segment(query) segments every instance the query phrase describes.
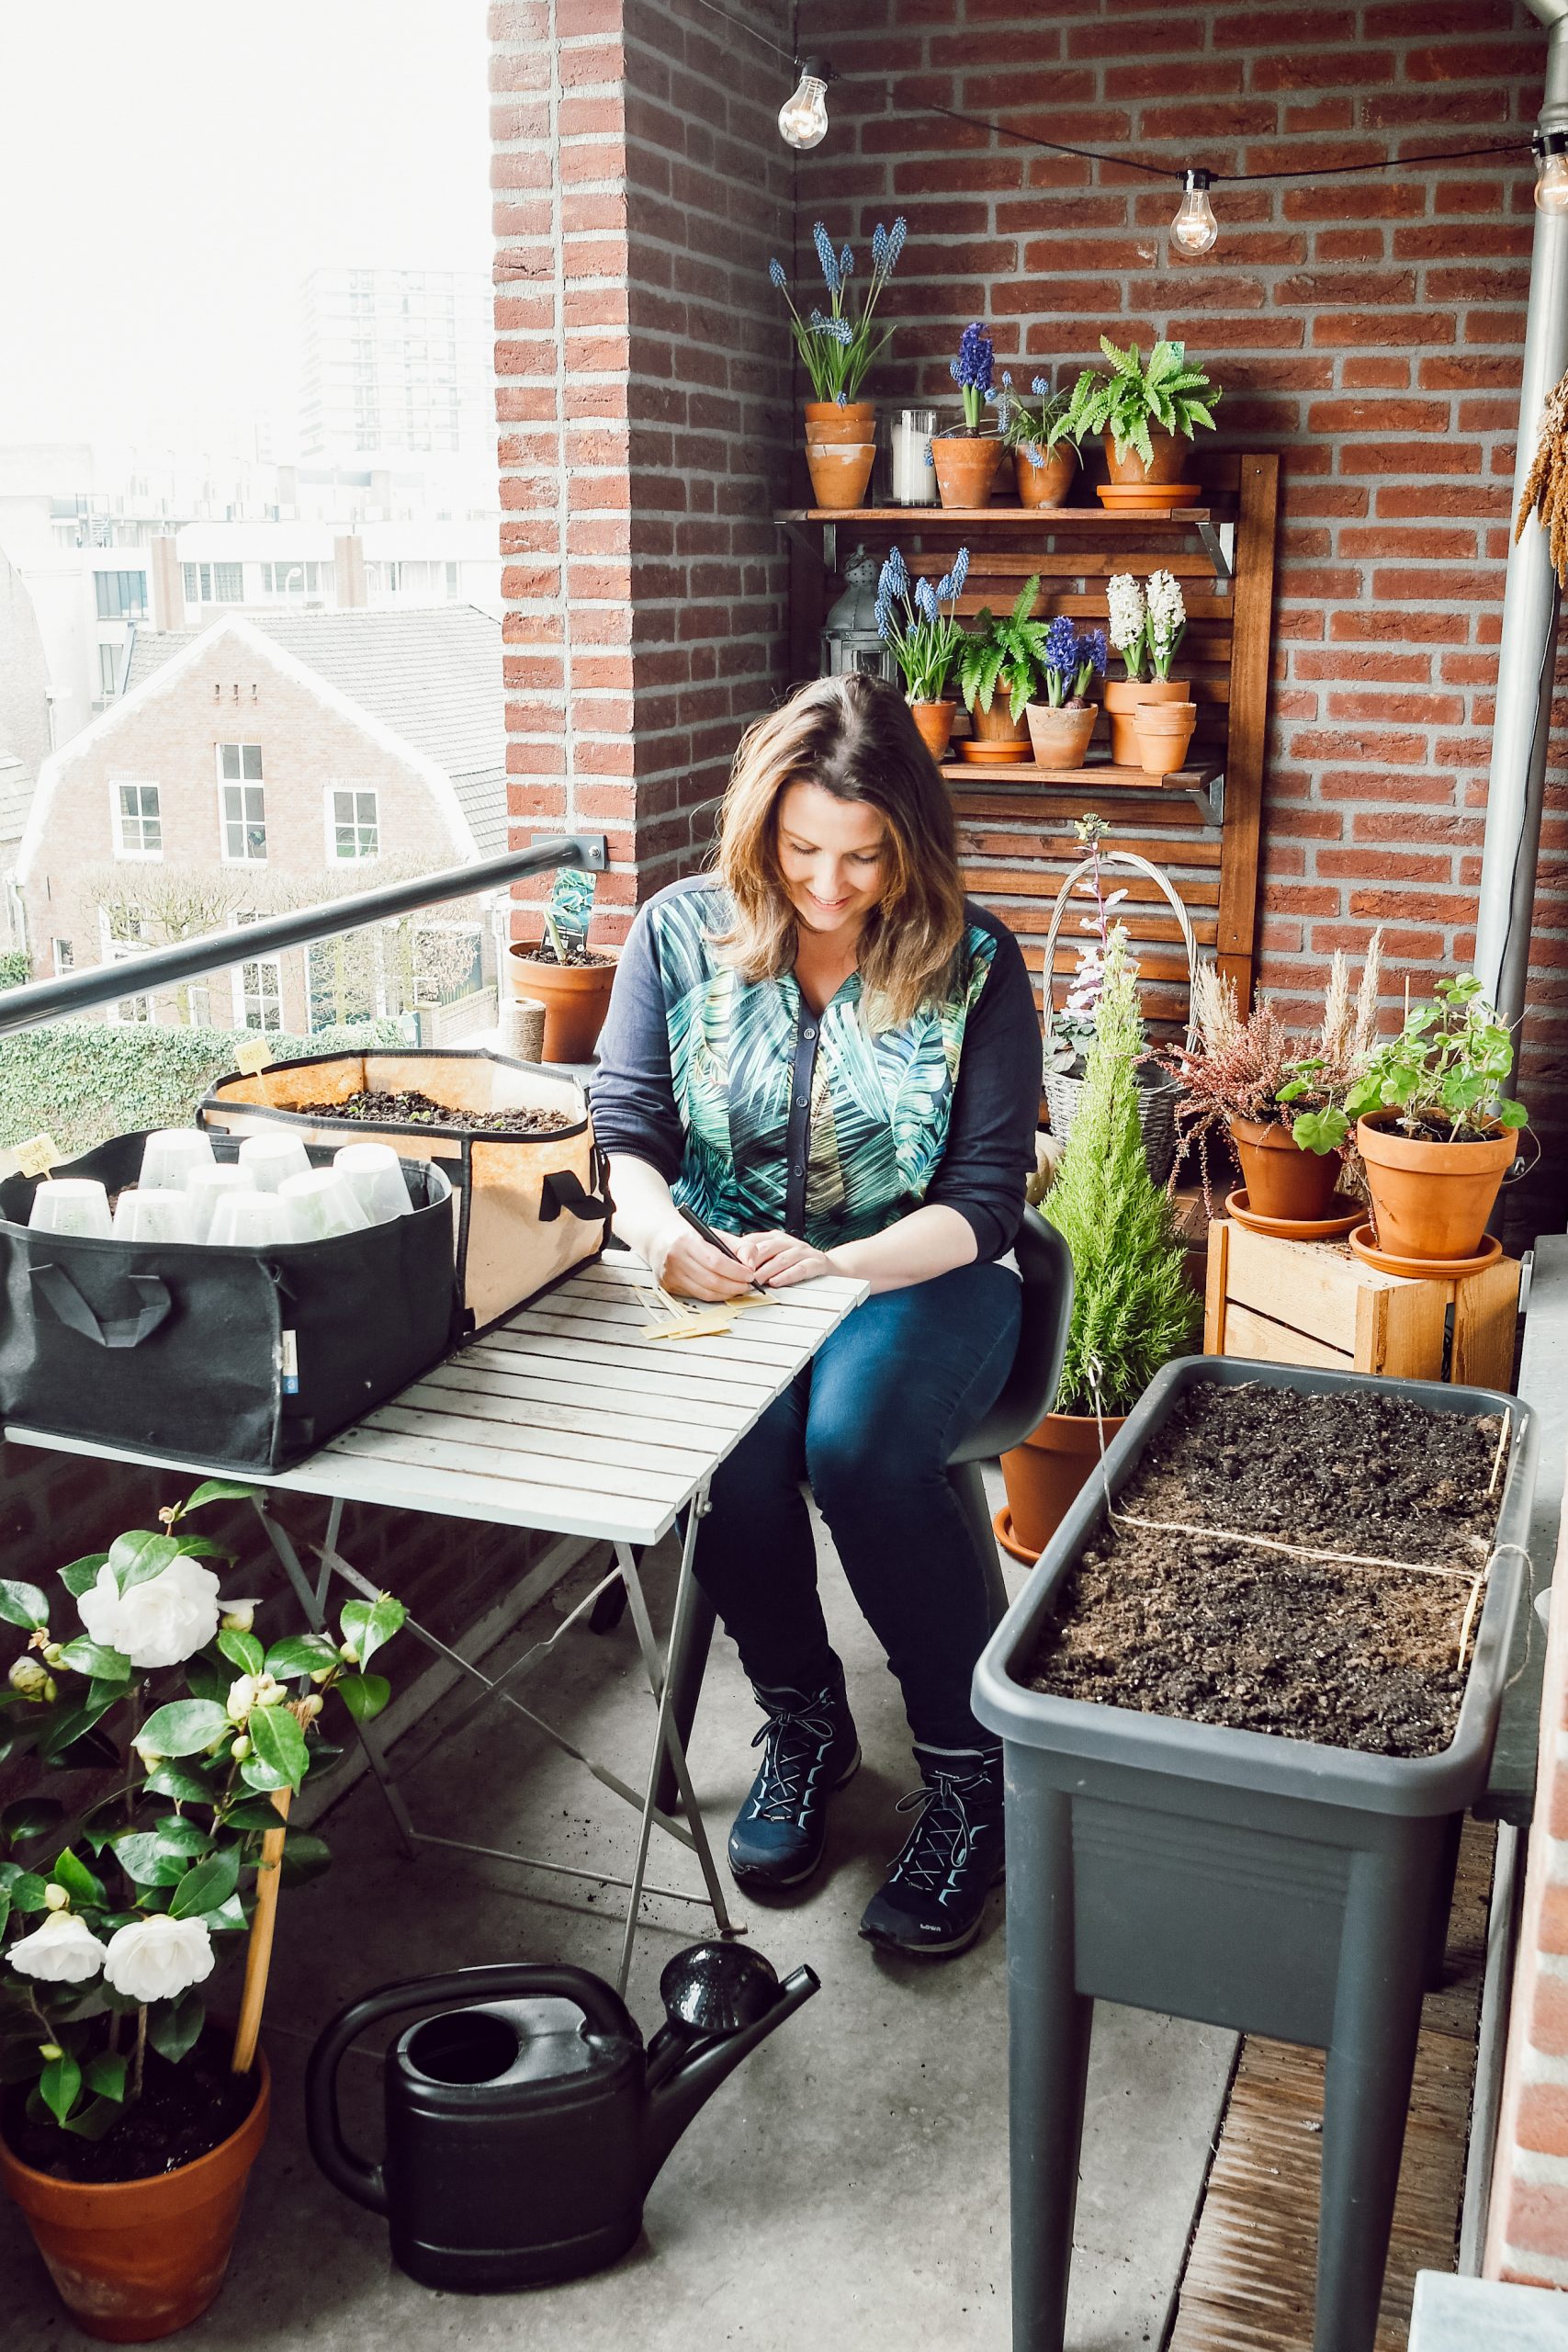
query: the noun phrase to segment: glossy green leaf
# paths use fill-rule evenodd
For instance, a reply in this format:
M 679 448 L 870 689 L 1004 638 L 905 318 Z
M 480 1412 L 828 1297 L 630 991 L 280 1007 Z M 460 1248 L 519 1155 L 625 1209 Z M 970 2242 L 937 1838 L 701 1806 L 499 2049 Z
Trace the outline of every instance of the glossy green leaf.
M 185 1675 L 187 1689 L 194 1698 L 221 1706 L 226 1699 L 231 1678 L 224 1665 L 199 1653 L 186 1663 Z
M 332 1858 L 329 1848 L 321 1838 L 305 1832 L 290 1830 L 286 1840 L 282 1861 L 282 1876 L 285 1881 L 302 1881 L 318 1876 L 330 1866 Z
M 280 1819 L 276 1808 L 265 1793 L 243 1799 L 227 1810 L 224 1817 L 224 1827 L 246 1833 L 265 1832 L 277 1828 Z
M 169 1815 L 161 1820 L 155 1833 L 165 1850 L 188 1860 L 205 1853 L 213 1842 L 212 1833 L 195 1822 L 179 1815 Z
M 57 1827 L 64 1816 L 64 1808 L 59 1801 L 49 1797 L 28 1796 L 10 1804 L 0 1814 L 0 1839 L 14 1844 L 44 1835 Z
M 68 2051 L 60 2057 L 46 2064 L 39 2078 L 39 2093 L 57 2123 L 63 2124 L 80 2093 L 82 2082 L 81 2071 L 77 2061 Z
M 347 1674 L 334 1687 L 356 1722 L 368 1721 L 384 1709 L 390 1697 L 390 1686 L 387 1679 L 378 1675 Z
M 47 1627 L 49 1621 L 49 1605 L 46 1596 L 38 1587 L 27 1582 L 0 1578 L 0 1620 L 30 1631 Z
M 90 1871 L 68 1846 L 60 1852 L 49 1874 L 53 1882 L 66 1890 L 74 1901 L 102 1907 L 107 1901 L 107 1892 L 101 1882 Z
M 253 1634 L 231 1629 L 222 1629 L 218 1635 L 218 1646 L 223 1657 L 237 1668 L 242 1674 L 258 1676 L 264 1669 L 265 1654 L 262 1644 Z
M 238 1884 L 240 1856 L 238 1846 L 227 1847 L 187 1871 L 175 1890 L 169 1907 L 171 1915 L 177 1918 L 191 1917 L 220 1906 L 234 1892 Z
M 197 1992 L 191 1990 L 173 2003 L 162 2002 L 152 2005 L 148 2010 L 148 2039 L 153 2049 L 172 2063 L 177 2063 L 186 2055 L 200 2036 L 205 2021 L 205 2004 Z
M 113 1841 L 113 1851 L 121 1867 L 140 1885 L 175 1885 L 185 1876 L 189 1867 L 189 1860 L 166 1848 L 154 1831 L 140 1831 L 126 1833 Z
M 400 1631 L 407 1618 L 403 1604 L 384 1594 L 372 1603 L 354 1600 L 344 1604 L 340 1619 L 344 1641 L 353 1645 L 360 1667 L 367 1667 L 376 1651 Z
M 97 2096 L 110 2100 L 118 2101 L 124 2098 L 127 2070 L 127 2058 L 118 2052 L 102 2052 L 93 2058 L 87 2066 L 85 2077 L 87 2087 Z
M 191 1771 L 172 1763 L 160 1763 L 147 1777 L 144 1785 L 149 1793 L 162 1795 L 182 1804 L 209 1804 L 211 1800 L 212 1792 L 207 1783 Z
M 107 1554 L 107 1562 L 121 1594 L 158 1576 L 178 1554 L 178 1546 L 169 1535 L 139 1529 L 118 1536 Z
M 254 1709 L 248 1720 L 248 1729 L 256 1759 L 282 1777 L 282 1782 L 297 1791 L 310 1767 L 310 1758 L 304 1734 L 292 1711 L 284 1705 Z
M 223 1905 L 200 1916 L 211 1933 L 242 1932 L 247 1925 L 247 1916 L 242 1896 L 237 1892 L 227 1899 Z
M 312 1634 L 285 1638 L 273 1645 L 265 1654 L 265 1670 L 282 1680 L 296 1678 L 335 1668 L 340 1662 L 336 1645 L 324 1634 Z
M 66 1644 L 62 1650 L 62 1661 L 72 1669 L 87 1674 L 107 1684 L 122 1684 L 130 1680 L 133 1671 L 130 1659 L 116 1649 L 99 1644 L 83 1634 Z
M 107 1563 L 108 1554 L 100 1552 L 85 1555 L 59 1571 L 60 1579 L 73 1598 L 79 1598 L 95 1584 L 99 1571 Z
M 274 1792 L 291 1786 L 287 1777 L 254 1752 L 241 1765 L 241 1777 L 244 1783 L 253 1790 L 264 1792 Z
M 20 1913 L 32 1913 L 47 1908 L 47 1882 L 41 1875 L 23 1869 L 13 1863 L 2 1863 L 0 1867 L 0 1889 L 6 1893 L 13 1908 Z
M 183 1516 L 218 1500 L 252 1500 L 262 1491 L 254 1486 L 220 1478 L 203 1481 L 183 1505 Z
M 172 1702 L 153 1711 L 138 1736 L 138 1746 L 161 1757 L 180 1757 L 197 1753 L 212 1746 L 231 1728 L 223 1706 L 204 1698 Z

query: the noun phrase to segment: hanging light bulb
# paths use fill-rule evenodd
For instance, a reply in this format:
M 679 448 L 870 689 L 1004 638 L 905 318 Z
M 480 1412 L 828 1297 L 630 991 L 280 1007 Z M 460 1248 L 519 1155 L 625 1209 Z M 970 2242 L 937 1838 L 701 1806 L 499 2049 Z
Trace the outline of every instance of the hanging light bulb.
M 787 144 L 799 151 L 809 151 L 820 144 L 829 128 L 825 94 L 828 81 L 834 78 L 831 67 L 814 58 L 800 60 L 800 78 L 793 94 L 781 109 L 778 118 L 780 132 Z
M 1535 205 L 1539 210 L 1548 213 L 1568 213 L 1568 131 L 1553 130 L 1537 133 L 1532 141 L 1532 150 L 1537 161 L 1537 177 L 1534 194 Z
M 1188 169 L 1184 175 L 1184 195 L 1170 229 L 1171 241 L 1184 255 L 1196 258 L 1210 251 L 1218 240 L 1218 226 L 1208 194 L 1213 175 L 1204 169 Z

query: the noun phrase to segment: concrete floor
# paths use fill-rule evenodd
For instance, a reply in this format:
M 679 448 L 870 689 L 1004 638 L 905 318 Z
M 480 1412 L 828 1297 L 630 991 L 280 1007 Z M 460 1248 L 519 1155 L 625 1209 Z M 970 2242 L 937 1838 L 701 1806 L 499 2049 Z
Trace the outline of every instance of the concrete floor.
M 865 1764 L 836 1806 L 826 1874 L 796 1903 L 738 1907 L 779 1973 L 809 1961 L 823 1990 L 730 2078 L 674 2152 L 649 2196 L 643 2240 L 616 2270 L 524 2299 L 438 2297 L 391 2268 L 383 2225 L 322 2181 L 303 2143 L 301 2064 L 316 2030 L 342 2003 L 368 1988 L 442 1967 L 515 1958 L 567 1960 L 613 1977 L 619 1946 L 618 1896 L 429 1849 L 406 1864 L 375 1789 L 362 1781 L 325 1821 L 336 1862 L 325 1879 L 286 1894 L 265 2034 L 276 2076 L 274 2127 L 254 2180 L 228 2286 L 213 2311 L 181 2340 L 235 2352 L 307 2344 L 323 2352 L 538 2342 L 557 2352 L 697 2352 L 730 2344 L 757 2352 L 909 2352 L 912 2346 L 1003 2352 L 1008 2343 L 1005 1941 L 999 1894 L 979 1945 L 953 1963 L 924 1967 L 879 1960 L 856 1936 L 857 1919 L 904 1827 L 892 1807 L 913 1779 L 898 1697 L 828 1551 L 823 1586 L 862 1734 Z M 1102 2006 L 1095 2034 L 1069 2342 L 1075 2352 L 1160 2343 L 1228 2075 L 1233 2037 L 1207 2029 Z M 502 1848 L 626 1869 L 634 1816 L 510 1712 L 497 1710 L 457 1737 L 409 1786 L 417 1822 Z M 571 1736 L 637 1778 L 654 1721 L 628 1620 L 608 1637 L 573 1633 L 530 1693 Z M 693 1746 L 694 1770 L 717 1849 L 750 1776 L 756 1713 L 728 1644 L 717 1643 Z M 82 2342 L 59 2308 L 14 2212 L 0 2210 L 0 2299 L 7 2352 Z M 629 1997 L 646 2033 L 659 2022 L 658 1973 L 670 1954 L 703 1933 L 702 1911 L 662 1899 L 649 1904 Z M 345 2066 L 345 2111 L 361 2145 L 375 2144 L 378 2075 L 373 2051 Z M 657 1839 L 655 1876 L 677 1886 L 699 1883 L 691 1857 Z M 580 1570 L 522 1628 L 531 1640 L 585 1588 Z M 648 1571 L 657 1617 L 674 1566 L 663 1552 Z M 406 1682 L 416 1664 L 407 1643 L 390 1659 Z

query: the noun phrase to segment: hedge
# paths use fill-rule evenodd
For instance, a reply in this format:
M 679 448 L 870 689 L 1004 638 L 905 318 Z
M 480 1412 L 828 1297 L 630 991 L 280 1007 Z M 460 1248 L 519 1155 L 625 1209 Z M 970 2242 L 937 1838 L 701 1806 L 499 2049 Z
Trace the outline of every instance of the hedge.
M 68 1157 L 118 1134 L 188 1124 L 201 1095 L 213 1080 L 233 1069 L 237 1033 L 208 1028 L 164 1028 L 148 1025 L 70 1023 L 0 1035 L 0 1148 L 46 1131 Z M 321 1030 L 308 1036 L 272 1035 L 266 1042 L 276 1059 L 405 1045 L 405 1034 L 397 1021 L 384 1021 Z
M 27 984 L 31 976 L 29 956 L 24 949 L 0 950 L 0 991 Z

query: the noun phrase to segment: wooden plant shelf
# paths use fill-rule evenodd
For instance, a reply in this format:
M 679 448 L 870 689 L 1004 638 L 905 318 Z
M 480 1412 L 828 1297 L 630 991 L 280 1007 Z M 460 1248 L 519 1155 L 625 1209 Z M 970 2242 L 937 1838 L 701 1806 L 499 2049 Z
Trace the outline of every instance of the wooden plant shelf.
M 1060 792 L 1090 791 L 1185 796 L 1192 800 L 1204 825 L 1217 827 L 1223 822 L 1223 768 L 1219 763 L 1194 764 L 1156 778 L 1139 769 L 1119 765 L 1108 760 L 1072 769 L 1044 769 L 1032 763 L 946 762 L 942 764 L 942 777 L 958 789 L 973 788 L 979 782 L 998 785 L 1043 785 Z
M 1117 562 L 1134 560 L 1131 548 L 1145 531 L 1177 531 L 1198 536 L 1213 575 L 1222 581 L 1231 578 L 1232 559 L 1220 535 L 1221 526 L 1234 519 L 1208 504 L 1167 513 L 1111 514 L 1098 505 L 1034 510 L 1019 504 L 993 503 L 972 510 L 937 506 L 898 506 L 855 509 L 780 508 L 773 517 L 806 552 L 832 569 L 837 563 L 837 529 L 841 526 L 876 537 L 897 531 L 924 537 L 935 533 L 966 537 L 980 529 L 1100 536 L 1118 550 Z M 821 529 L 820 549 L 807 537 L 807 526 Z

